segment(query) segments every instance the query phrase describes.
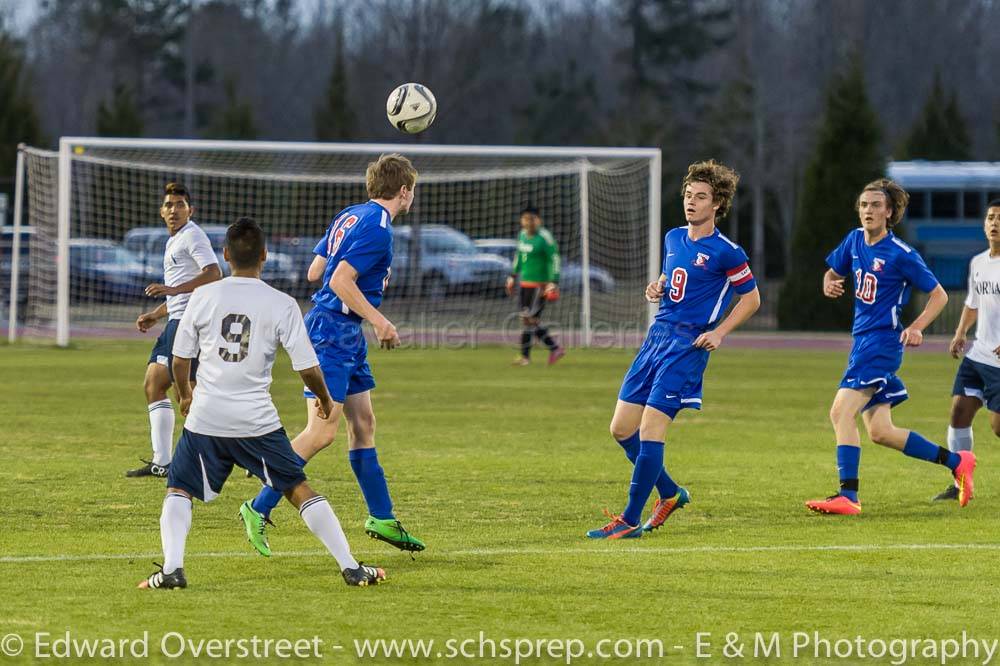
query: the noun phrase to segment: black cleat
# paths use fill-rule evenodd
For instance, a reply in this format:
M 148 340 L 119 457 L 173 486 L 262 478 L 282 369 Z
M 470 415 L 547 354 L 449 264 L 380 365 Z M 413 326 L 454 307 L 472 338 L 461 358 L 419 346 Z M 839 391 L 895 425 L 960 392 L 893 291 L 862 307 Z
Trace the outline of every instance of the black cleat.
M 178 568 L 169 574 L 164 572 L 161 564 L 153 562 L 159 569 L 159 570 L 140 582 L 137 587 L 141 589 L 183 589 L 187 587 L 187 582 L 184 573 L 183 568 Z
M 141 477 L 145 477 L 149 476 L 163 478 L 167 477 L 169 468 L 169 464 L 162 466 L 140 458 L 146 464 L 138 468 L 126 471 L 125 476 L 130 478 Z
M 372 585 L 377 585 L 386 579 L 386 575 L 383 569 L 377 567 L 367 566 L 360 562 L 357 569 L 346 569 L 342 571 L 342 575 L 346 583 L 350 586 L 358 586 L 362 587 Z
M 939 501 L 958 500 L 959 496 L 959 491 L 958 487 L 954 485 L 951 485 L 946 489 L 931 499 L 936 502 Z

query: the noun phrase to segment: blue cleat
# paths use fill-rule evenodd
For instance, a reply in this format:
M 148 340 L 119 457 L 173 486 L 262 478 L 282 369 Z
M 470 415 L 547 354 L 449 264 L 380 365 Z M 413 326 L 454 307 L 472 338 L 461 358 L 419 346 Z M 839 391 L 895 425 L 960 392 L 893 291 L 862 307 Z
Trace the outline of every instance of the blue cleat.
M 587 537 L 593 539 L 623 539 L 640 538 L 643 532 L 641 526 L 632 526 L 625 522 L 620 515 L 614 515 L 606 509 L 604 511 L 605 515 L 612 519 L 610 522 L 601 528 L 593 530 L 587 532 Z

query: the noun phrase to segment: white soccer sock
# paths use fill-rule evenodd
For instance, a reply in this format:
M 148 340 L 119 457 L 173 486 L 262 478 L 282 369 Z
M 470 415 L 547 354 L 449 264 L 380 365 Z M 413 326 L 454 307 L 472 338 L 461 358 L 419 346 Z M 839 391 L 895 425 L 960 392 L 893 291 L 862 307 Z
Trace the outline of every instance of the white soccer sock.
M 974 442 L 973 430 L 971 427 L 963 428 L 954 428 L 949 426 L 947 432 L 947 437 L 948 447 L 951 452 L 968 451 L 972 451 Z
M 300 514 L 307 526 L 323 543 L 336 560 L 341 569 L 356 569 L 359 565 L 352 555 L 344 532 L 331 506 L 323 496 L 317 496 L 304 501 L 300 508 Z
M 180 494 L 170 492 L 164 499 L 160 520 L 161 536 L 164 558 L 163 569 L 164 573 L 171 573 L 177 569 L 183 567 L 184 554 L 187 536 L 191 526 L 192 518 L 192 503 L 191 499 Z
M 148 404 L 153 457 L 152 462 L 157 465 L 164 466 L 170 463 L 171 459 L 172 439 L 175 420 L 175 414 L 169 398 Z

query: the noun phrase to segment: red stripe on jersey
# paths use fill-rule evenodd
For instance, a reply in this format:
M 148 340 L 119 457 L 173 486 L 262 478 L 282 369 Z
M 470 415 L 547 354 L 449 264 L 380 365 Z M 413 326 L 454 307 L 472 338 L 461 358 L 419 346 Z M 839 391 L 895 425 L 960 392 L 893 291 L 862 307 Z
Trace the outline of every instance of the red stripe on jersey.
M 733 278 L 735 275 L 740 273 L 746 269 L 749 269 L 748 263 L 744 261 L 744 263 L 738 266 L 727 271 L 726 273 L 728 277 Z
M 744 284 L 753 280 L 754 279 L 752 273 L 747 268 L 747 272 L 745 276 L 737 280 L 732 281 L 733 286 L 740 286 Z

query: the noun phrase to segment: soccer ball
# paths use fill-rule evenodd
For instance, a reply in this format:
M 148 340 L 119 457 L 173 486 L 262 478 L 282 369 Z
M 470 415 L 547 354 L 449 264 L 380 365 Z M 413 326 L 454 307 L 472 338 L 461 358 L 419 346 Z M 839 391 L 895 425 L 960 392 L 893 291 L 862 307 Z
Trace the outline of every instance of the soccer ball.
M 416 134 L 428 128 L 433 122 L 436 116 L 437 106 L 433 93 L 424 85 L 417 83 L 406 83 L 393 90 L 387 99 L 386 110 L 389 122 L 399 131 L 410 134 Z

